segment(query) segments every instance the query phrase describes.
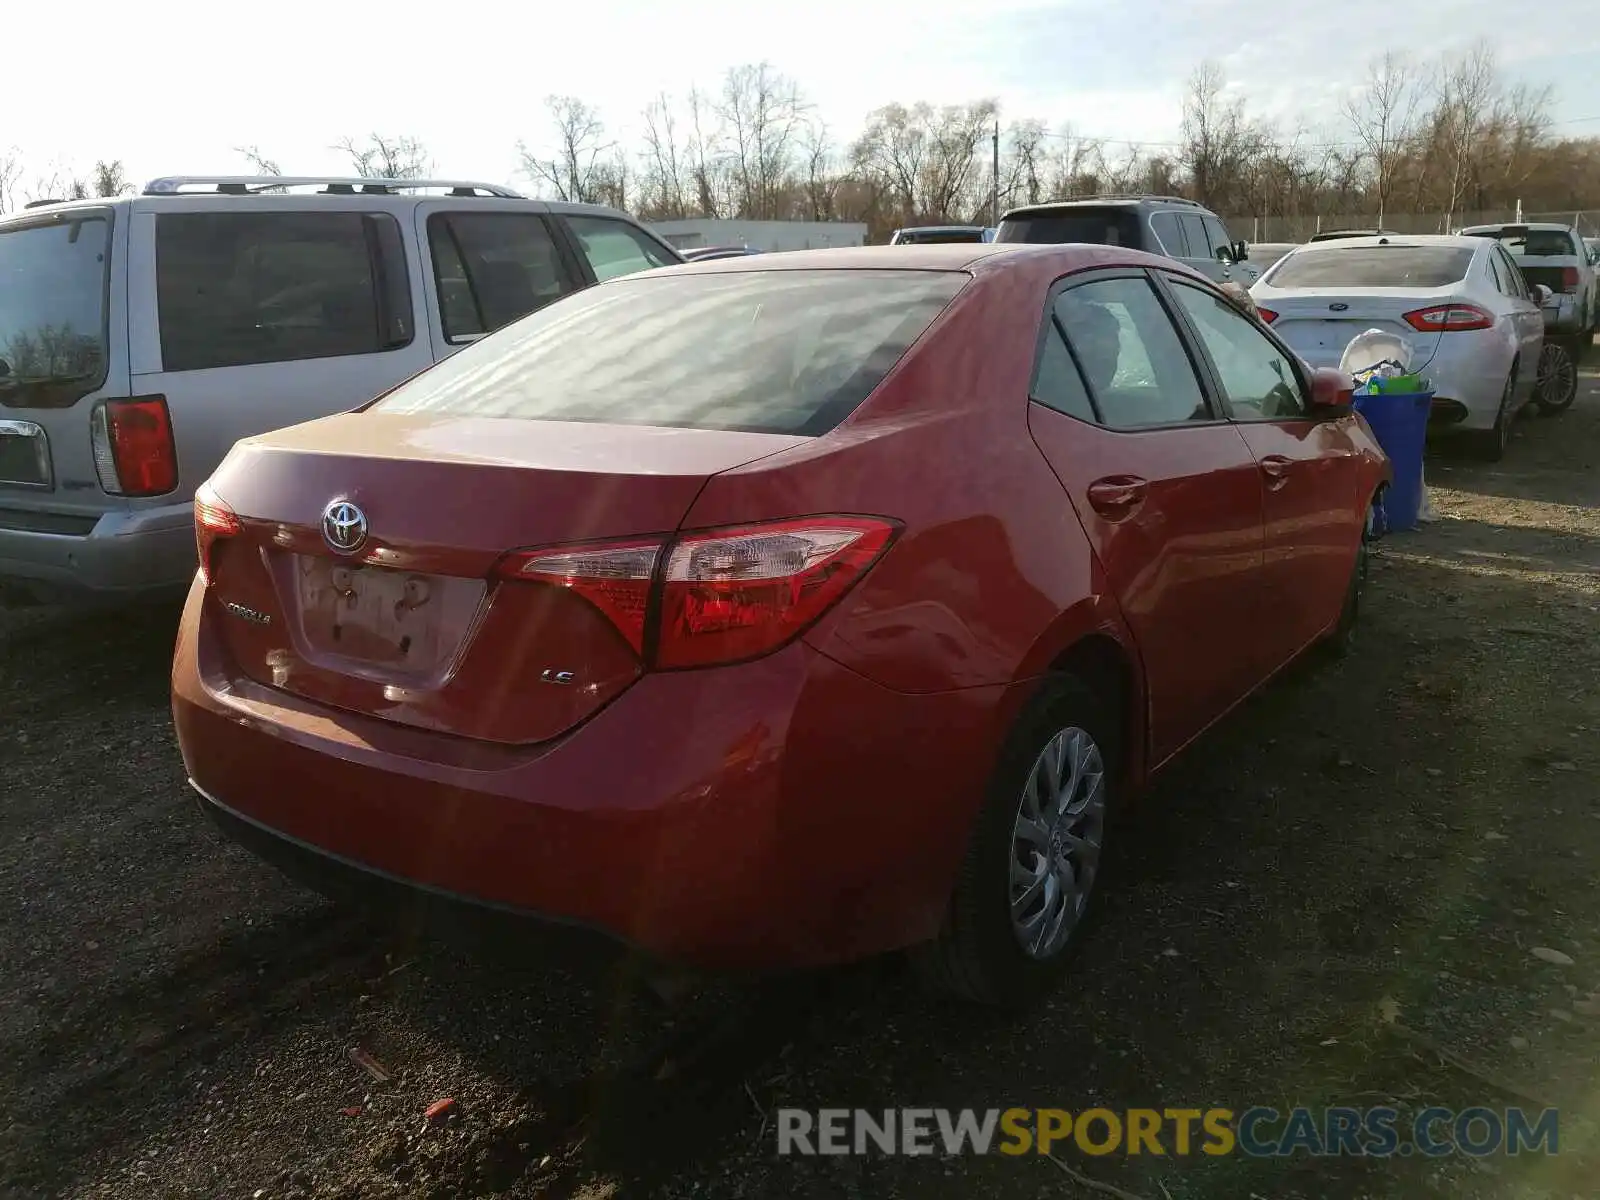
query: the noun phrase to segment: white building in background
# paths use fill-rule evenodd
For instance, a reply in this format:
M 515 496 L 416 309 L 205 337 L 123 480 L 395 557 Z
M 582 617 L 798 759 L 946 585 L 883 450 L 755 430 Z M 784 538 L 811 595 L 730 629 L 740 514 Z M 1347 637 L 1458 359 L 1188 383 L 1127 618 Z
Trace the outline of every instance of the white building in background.
M 864 223 L 741 220 L 733 219 L 688 219 L 652 222 L 649 227 L 680 249 L 710 246 L 740 246 L 765 252 L 798 250 L 839 246 L 862 246 L 866 241 L 869 227 Z

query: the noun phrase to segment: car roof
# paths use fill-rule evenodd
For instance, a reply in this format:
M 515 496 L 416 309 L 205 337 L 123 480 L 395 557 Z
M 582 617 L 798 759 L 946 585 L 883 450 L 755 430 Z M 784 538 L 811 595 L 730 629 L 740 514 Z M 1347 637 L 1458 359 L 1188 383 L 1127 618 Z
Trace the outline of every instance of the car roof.
M 1442 235 L 1420 234 L 1412 235 L 1385 234 L 1381 235 L 1365 235 L 1333 239 L 1315 243 L 1307 243 L 1296 252 L 1314 251 L 1320 253 L 1379 246 L 1437 246 L 1476 250 L 1485 244 L 1484 239 L 1465 235 Z
M 737 273 L 791 270 L 917 270 L 967 272 L 980 276 L 1011 271 L 1033 272 L 1050 280 L 1071 271 L 1101 266 L 1150 266 L 1206 278 L 1170 258 L 1128 248 L 1088 244 L 970 243 L 910 243 L 905 245 L 841 247 L 769 253 L 708 261 L 692 261 L 643 273 L 647 275 Z M 619 282 L 639 276 L 624 276 L 609 282 Z
M 1573 226 L 1556 222 L 1517 222 L 1513 221 L 1464 227 L 1463 233 L 1484 233 L 1509 229 L 1549 232 L 1574 232 Z

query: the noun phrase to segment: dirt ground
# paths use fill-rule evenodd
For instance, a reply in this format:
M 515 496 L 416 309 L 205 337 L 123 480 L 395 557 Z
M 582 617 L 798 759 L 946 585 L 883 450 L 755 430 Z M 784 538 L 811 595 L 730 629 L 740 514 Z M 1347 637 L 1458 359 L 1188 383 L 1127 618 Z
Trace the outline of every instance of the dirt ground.
M 0 611 L 0 1167 L 0 1196 L 401 1197 L 1019 1197 L 1112 1194 L 1158 1199 L 1600 1196 L 1600 787 L 1600 382 L 1589 374 L 1575 409 L 1557 419 L 1526 418 L 1504 464 L 1491 468 L 1442 452 L 1428 466 L 1439 522 L 1380 545 L 1360 650 L 1343 664 L 1295 670 L 1194 749 L 1116 830 L 1114 884 L 1065 989 L 1038 1014 L 1008 1020 L 924 999 L 893 961 L 813 979 L 773 997 L 705 996 L 670 1014 L 630 990 L 619 972 L 506 944 L 470 953 L 394 932 L 312 897 L 212 834 L 191 809 L 170 729 L 165 686 L 175 612 L 85 616 Z M 773 1131 L 777 1107 L 1247 1107 L 1252 1105 L 1559 1106 L 1559 1156 L 1291 1160 L 1110 1156 L 779 1159 Z M 677 1029 L 712 1020 L 725 1042 L 703 1062 L 660 1082 L 637 1068 L 671 1016 Z M 350 1060 L 360 1045 L 390 1074 L 379 1084 Z M 448 1096 L 451 1111 L 430 1122 L 423 1111 Z

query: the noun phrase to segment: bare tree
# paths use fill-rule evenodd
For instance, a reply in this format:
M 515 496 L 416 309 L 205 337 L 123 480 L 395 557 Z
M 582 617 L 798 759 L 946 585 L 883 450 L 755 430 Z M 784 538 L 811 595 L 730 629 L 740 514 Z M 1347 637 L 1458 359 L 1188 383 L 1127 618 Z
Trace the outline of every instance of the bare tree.
M 1219 64 L 1207 60 L 1191 76 L 1183 104 L 1181 164 L 1188 175 L 1194 198 L 1218 211 L 1237 210 L 1244 174 L 1270 142 L 1266 129 L 1248 117 L 1241 97 L 1226 97 L 1226 81 Z
M 1391 49 L 1369 64 L 1366 84 L 1359 95 L 1344 101 L 1343 114 L 1371 166 L 1372 194 L 1376 201 L 1378 226 L 1383 228 L 1399 165 L 1405 158 L 1416 129 L 1418 112 L 1422 97 L 1416 72 L 1403 52 Z
M 794 152 L 803 128 L 807 107 L 796 84 L 764 62 L 728 70 L 717 111 L 727 136 L 727 145 L 737 189 L 736 202 L 737 215 L 758 219 L 774 219 L 781 215 L 779 195 L 783 183 L 792 173 Z
M 1454 226 L 1456 216 L 1474 183 L 1477 164 L 1474 157 L 1485 132 L 1486 119 L 1492 112 L 1500 91 L 1500 82 L 1492 48 L 1486 41 L 1480 41 L 1464 53 L 1442 64 L 1435 81 L 1438 103 L 1436 127 L 1442 139 L 1449 179 L 1448 199 L 1444 207 L 1443 227 L 1447 230 Z
M 347 154 L 357 175 L 363 178 L 398 179 L 421 179 L 431 172 L 433 164 L 423 144 L 412 136 L 391 136 L 371 133 L 362 141 L 346 136 L 334 148 Z
M 605 140 L 605 128 L 597 110 L 577 97 L 551 95 L 545 100 L 554 128 L 555 153 L 548 157 L 540 157 L 521 142 L 518 147 L 523 172 L 538 184 L 552 188 L 560 200 L 581 203 L 594 202 L 597 190 L 604 181 L 613 159 L 616 144 Z
M 714 107 L 698 89 L 691 89 L 688 98 L 689 127 L 686 154 L 690 181 L 693 187 L 698 215 L 707 218 L 720 218 L 728 208 L 725 202 L 725 174 L 722 161 L 722 130 L 713 124 L 716 119 Z
M 643 112 L 644 132 L 642 195 L 642 210 L 657 219 L 677 219 L 688 215 L 686 154 L 681 144 L 675 107 L 670 97 L 663 93 L 650 103 Z
M 804 176 L 803 188 L 807 215 L 810 221 L 829 221 L 838 219 L 836 213 L 837 201 L 843 179 L 842 174 L 834 169 L 834 150 L 828 126 L 820 119 L 808 121 L 800 142 L 800 153 Z
M 265 176 L 280 176 L 284 173 L 278 160 L 269 157 L 262 153 L 257 145 L 235 147 L 235 152 L 241 155 L 256 173 Z
M 89 185 L 93 196 L 108 198 L 124 195 L 132 191 L 134 187 L 127 178 L 122 161 L 118 159 L 109 161 L 100 160 L 95 163 Z
M 0 153 L 0 215 L 17 209 L 16 190 L 21 178 L 23 167 L 20 152 L 13 148 Z

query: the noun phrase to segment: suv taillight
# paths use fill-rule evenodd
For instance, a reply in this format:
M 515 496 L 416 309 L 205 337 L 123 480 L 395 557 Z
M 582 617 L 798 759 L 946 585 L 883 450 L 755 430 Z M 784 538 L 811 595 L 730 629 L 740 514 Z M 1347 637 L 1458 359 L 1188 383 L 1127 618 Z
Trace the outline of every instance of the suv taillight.
M 108 494 L 136 497 L 160 496 L 175 490 L 178 484 L 178 468 L 170 414 L 165 397 L 157 395 L 108 400 L 94 410 L 91 433 L 96 470 L 102 487 Z
M 194 501 L 195 532 L 200 575 L 206 586 L 211 583 L 211 552 L 215 542 L 221 538 L 235 536 L 241 532 L 242 526 L 236 514 L 211 488 L 208 482 L 196 490 Z
M 501 579 L 540 582 L 565 587 L 588 600 L 614 624 L 633 648 L 656 669 L 692 668 L 743 661 L 770 653 L 793 640 L 843 597 L 892 542 L 898 526 L 882 519 L 851 516 L 818 516 L 686 533 L 664 541 L 632 541 L 512 553 L 496 569 Z
M 1567 294 L 1574 294 L 1578 291 L 1581 277 L 1578 269 L 1574 267 L 1567 267 L 1562 269 L 1562 293 Z
M 1264 323 L 1271 324 L 1276 320 L 1279 314 L 1275 311 L 1258 305 L 1256 310 L 1258 316 Z

